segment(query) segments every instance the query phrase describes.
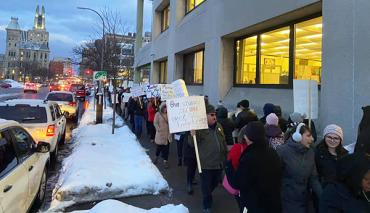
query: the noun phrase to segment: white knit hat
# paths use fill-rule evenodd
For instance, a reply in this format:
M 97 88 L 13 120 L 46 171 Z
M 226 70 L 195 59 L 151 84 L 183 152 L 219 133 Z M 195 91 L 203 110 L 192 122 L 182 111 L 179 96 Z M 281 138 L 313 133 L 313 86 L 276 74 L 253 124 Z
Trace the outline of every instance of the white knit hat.
M 341 138 L 341 142 L 343 142 L 343 132 L 342 128 L 337 125 L 333 124 L 329 124 L 331 125 L 326 126 L 324 130 L 324 137 L 328 134 L 330 134 L 331 133 L 336 135 L 340 137 Z

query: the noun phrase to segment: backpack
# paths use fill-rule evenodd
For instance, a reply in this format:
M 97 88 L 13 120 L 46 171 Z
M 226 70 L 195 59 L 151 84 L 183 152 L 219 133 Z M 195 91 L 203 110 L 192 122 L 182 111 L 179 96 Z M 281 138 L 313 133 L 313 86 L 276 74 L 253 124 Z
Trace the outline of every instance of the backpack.
M 270 137 L 268 140 L 270 147 L 271 147 L 276 150 L 277 146 L 279 146 L 285 143 L 285 139 L 283 134 L 280 135 L 275 137 Z

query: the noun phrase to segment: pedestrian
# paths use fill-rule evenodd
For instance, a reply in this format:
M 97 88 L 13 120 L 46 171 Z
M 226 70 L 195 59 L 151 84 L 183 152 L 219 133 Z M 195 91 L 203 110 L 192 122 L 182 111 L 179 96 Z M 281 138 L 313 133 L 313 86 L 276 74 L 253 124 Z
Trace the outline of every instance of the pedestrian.
M 185 132 L 184 136 L 183 147 L 183 153 L 184 163 L 186 167 L 186 176 L 187 184 L 186 189 L 188 194 L 191 195 L 193 194 L 193 189 L 192 185 L 197 182 L 195 182 L 195 175 L 197 167 L 197 164 L 195 150 L 194 146 L 189 144 L 188 142 L 190 134 L 188 133 L 190 132 Z
M 274 108 L 274 113 L 278 116 L 279 120 L 279 125 L 281 130 L 285 133 L 287 129 L 288 125 L 288 121 L 282 116 L 282 111 L 280 106 L 279 105 L 275 105 Z
M 263 111 L 264 115 L 261 119 L 260 117 L 260 121 L 264 124 L 266 124 L 266 118 L 270 113 L 274 113 L 274 104 L 270 103 L 266 103 L 263 108 Z
M 243 130 L 241 133 L 248 146 L 240 157 L 239 165 L 236 174 L 236 181 L 240 191 L 240 213 L 244 212 L 245 207 L 249 213 L 277 213 L 281 212 L 281 185 L 282 169 L 280 159 L 276 151 L 269 146 L 265 138 L 265 132 L 263 123 L 259 121 L 255 121 L 249 123 Z
M 370 213 L 370 156 L 364 153 L 354 153 L 343 158 L 339 161 L 338 172 L 338 181 L 330 183 L 324 189 L 320 202 L 320 213 Z
M 135 133 L 135 134 L 139 140 L 140 138 L 142 133 L 142 129 L 144 118 L 144 112 L 145 110 L 143 101 L 142 97 L 136 97 L 135 100 L 133 110 L 134 108 L 134 121 L 135 129 L 134 127 Z
M 256 113 L 249 109 L 249 101 L 245 99 L 239 102 L 238 105 L 241 110 L 237 115 L 234 122 L 235 122 L 235 128 L 237 128 L 239 130 L 252 121 L 257 121 L 258 119 Z
M 128 110 L 129 120 L 131 125 L 131 129 L 134 133 L 135 131 L 135 124 L 134 120 L 136 100 L 134 100 L 138 98 L 130 97 L 128 103 Z
M 229 146 L 233 145 L 234 143 L 232 135 L 232 133 L 234 130 L 234 125 L 233 121 L 229 118 L 228 117 L 228 111 L 224 106 L 220 105 L 216 110 L 216 114 L 217 120 L 221 125 L 224 131 L 226 142 Z
M 343 131 L 338 125 L 332 124 L 325 127 L 323 134 L 325 138 L 316 146 L 315 151 L 315 160 L 317 169 L 321 184 L 322 184 L 323 188 L 329 183 L 337 180 L 337 172 L 338 160 L 339 160 L 348 154 L 348 152 L 343 146 Z
M 155 129 L 153 122 L 154 122 L 154 118 L 156 113 L 156 108 L 154 98 L 151 98 L 147 106 L 147 112 L 148 116 L 147 125 L 150 141 L 150 142 L 154 143 L 155 135 L 156 130 Z
M 185 136 L 185 132 L 181 132 L 174 134 L 174 138 L 176 142 L 177 148 L 177 157 L 178 161 L 177 165 L 180 166 L 182 166 L 183 160 L 183 149 Z
M 274 113 L 270 113 L 266 118 L 265 133 L 266 131 L 266 138 L 270 146 L 275 149 L 279 146 L 283 144 L 284 144 L 285 140 L 284 139 L 284 135 L 282 131 L 279 126 L 279 120 L 278 116 Z
M 154 161 L 155 165 L 158 161 L 159 155 L 162 157 L 165 169 L 166 168 L 168 168 L 169 145 L 171 143 L 172 139 L 171 135 L 169 131 L 169 127 L 167 113 L 167 109 L 166 102 L 162 102 L 159 107 L 159 110 L 155 115 L 154 121 L 154 125 L 156 130 L 155 139 L 155 143 L 157 144 L 156 153 L 156 157 Z
M 201 180 L 201 186 L 203 198 L 203 212 L 207 213 L 212 211 L 211 210 L 213 200 L 212 197 L 212 193 L 217 186 L 221 180 L 221 176 L 223 168 L 223 164 L 226 159 L 227 151 L 227 147 L 224 133 L 221 125 L 218 122 L 217 124 L 216 111 L 213 105 L 207 105 L 206 109 L 208 125 L 208 129 L 197 130 L 197 131 L 191 130 L 191 136 L 196 136 L 197 140 L 200 160 L 202 168 L 202 173 L 200 174 Z M 193 147 L 193 137 L 190 137 L 189 144 Z
M 282 208 L 284 213 L 304 213 L 308 212 L 310 207 L 309 203 L 311 200 L 311 189 L 317 197 L 320 197 L 322 190 L 318 177 L 315 161 L 315 155 L 314 151 L 311 147 L 313 143 L 313 138 L 310 130 L 304 123 L 299 123 L 294 132 L 286 143 L 277 147 L 277 151 L 282 161 L 283 170 L 282 191 Z
M 365 153 L 370 154 L 370 106 L 365 106 L 367 107 L 362 107 L 363 112 L 363 116 L 361 121 L 359 125 L 358 132 L 357 142 L 355 146 L 354 152 L 357 153 L 362 152 L 360 153 Z

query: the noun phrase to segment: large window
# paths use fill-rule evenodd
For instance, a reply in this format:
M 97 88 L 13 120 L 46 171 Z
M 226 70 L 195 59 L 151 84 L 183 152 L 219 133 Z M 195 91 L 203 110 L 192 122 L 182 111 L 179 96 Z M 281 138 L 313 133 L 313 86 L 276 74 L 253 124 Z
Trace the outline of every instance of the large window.
M 168 4 L 168 6 L 164 8 L 161 12 L 161 30 L 162 32 L 168 29 L 170 24 L 170 7 Z
M 236 65 L 235 83 L 238 85 L 272 85 L 285 88 L 291 86 L 292 79 L 298 79 L 315 80 L 320 83 L 321 72 L 322 26 L 322 17 L 312 19 L 288 25 L 280 28 L 237 40 L 235 45 Z
M 186 0 L 186 13 L 187 13 L 191 11 L 203 2 L 206 0 Z
M 203 79 L 204 59 L 204 50 L 200 50 L 202 51 L 199 51 L 184 55 L 184 74 L 183 72 L 184 79 L 187 84 L 203 84 Z
M 159 62 L 159 83 L 167 83 L 167 60 Z

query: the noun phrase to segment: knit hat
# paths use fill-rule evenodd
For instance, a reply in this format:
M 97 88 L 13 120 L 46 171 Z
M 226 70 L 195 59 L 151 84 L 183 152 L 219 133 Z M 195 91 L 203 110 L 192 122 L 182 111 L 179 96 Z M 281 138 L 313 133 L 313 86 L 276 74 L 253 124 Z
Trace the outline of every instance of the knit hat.
M 245 99 L 241 101 L 237 104 L 240 106 L 246 109 L 249 108 L 249 101 Z
M 266 122 L 268 125 L 272 125 L 277 126 L 279 125 L 279 119 L 275 113 L 270 113 L 266 118 Z
M 249 123 L 248 123 L 246 127 L 247 128 L 242 128 L 241 133 L 244 137 L 244 135 L 251 141 L 255 143 L 258 142 L 256 143 L 264 142 L 265 140 L 265 129 L 263 123 L 259 121 L 253 121 Z
M 209 104 L 207 105 L 206 106 L 206 114 L 213 113 L 217 112 L 216 111 L 214 106 Z
M 265 116 L 269 115 L 269 114 L 274 112 L 274 105 L 271 103 L 266 103 L 263 108 L 263 111 Z
M 341 142 L 343 142 L 343 133 L 342 128 L 337 125 L 333 124 L 329 124 L 331 125 L 326 126 L 324 130 L 324 137 L 328 134 L 330 134 L 331 133 L 336 135 L 340 137 L 341 138 Z
M 293 113 L 289 115 L 291 116 L 289 116 L 291 121 L 294 123 L 301 123 L 303 122 L 303 118 L 302 114 L 301 114 L 298 112 L 293 112 Z

